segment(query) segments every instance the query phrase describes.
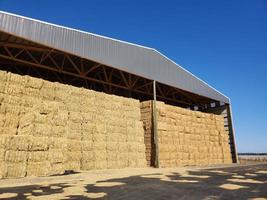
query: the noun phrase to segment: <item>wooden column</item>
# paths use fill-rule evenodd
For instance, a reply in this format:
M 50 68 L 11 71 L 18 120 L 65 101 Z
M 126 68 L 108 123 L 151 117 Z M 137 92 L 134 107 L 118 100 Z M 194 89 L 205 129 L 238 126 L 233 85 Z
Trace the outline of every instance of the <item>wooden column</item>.
M 159 156 L 158 145 L 158 137 L 157 120 L 157 115 L 156 100 L 157 100 L 156 97 L 156 82 L 154 79 L 153 84 L 153 114 L 152 112 L 153 118 L 153 131 L 154 137 L 155 153 L 155 167 L 158 168 L 159 168 L 159 158 L 158 154 Z

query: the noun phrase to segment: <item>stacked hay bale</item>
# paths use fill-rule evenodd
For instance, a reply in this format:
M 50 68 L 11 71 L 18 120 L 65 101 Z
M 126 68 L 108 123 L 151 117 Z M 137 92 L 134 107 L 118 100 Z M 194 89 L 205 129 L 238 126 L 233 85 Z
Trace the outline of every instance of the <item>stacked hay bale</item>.
M 19 76 L 13 76 L 5 72 L 0 71 L 0 121 L 1 125 L 0 130 L 0 153 L 1 151 L 0 160 L 1 164 L 0 165 L 1 169 L 0 176 L 5 177 L 5 176 L 12 177 L 21 177 L 25 176 L 26 172 L 27 151 L 28 149 L 27 138 L 16 137 L 18 124 L 19 124 L 19 117 L 21 113 L 20 109 L 22 104 L 21 99 L 23 92 L 23 87 L 25 84 L 25 79 Z M 18 143 L 23 142 L 20 144 Z
M 158 128 L 160 165 L 163 167 L 171 167 L 189 165 L 205 165 L 225 163 L 232 163 L 229 141 L 229 135 L 224 128 L 224 118 L 218 115 L 202 113 L 164 104 L 165 103 L 157 103 L 158 115 Z
M 66 170 L 81 170 L 114 168 L 135 167 L 146 167 L 144 137 L 144 133 L 141 120 L 140 107 L 140 102 L 136 100 L 106 94 L 89 90 L 47 81 L 27 76 L 23 76 L 0 71 L 0 135 L 0 177 L 43 176 L 62 173 Z
M 28 152 L 27 167 L 26 172 L 28 176 L 45 176 L 53 174 L 64 173 L 63 163 L 63 159 L 62 152 L 66 151 L 65 142 L 61 139 L 64 137 L 65 131 L 63 133 L 59 131 L 58 120 L 58 115 L 64 111 L 58 110 L 60 106 L 56 103 L 51 101 L 41 101 L 37 102 L 35 106 L 25 114 L 21 116 L 19 125 L 18 130 L 18 135 L 15 137 L 22 137 L 28 139 Z M 65 125 L 68 118 L 66 117 L 65 118 Z M 61 127 L 64 128 L 64 125 Z
M 159 160 L 160 167 L 171 167 L 191 165 L 206 165 L 226 163 L 232 163 L 232 160 L 229 142 L 229 134 L 224 127 L 224 117 L 217 115 L 204 113 L 181 108 L 175 106 L 167 105 L 162 102 L 157 102 L 157 116 L 158 122 L 157 126 L 158 130 Z M 153 102 L 149 101 L 150 105 Z
M 147 165 L 150 166 L 154 166 L 155 164 L 155 150 L 154 139 L 154 135 L 152 134 L 153 130 L 152 113 L 152 106 L 151 101 L 146 101 L 141 103 L 141 118 L 143 122 L 144 132 L 144 140 L 146 148 L 146 155 Z

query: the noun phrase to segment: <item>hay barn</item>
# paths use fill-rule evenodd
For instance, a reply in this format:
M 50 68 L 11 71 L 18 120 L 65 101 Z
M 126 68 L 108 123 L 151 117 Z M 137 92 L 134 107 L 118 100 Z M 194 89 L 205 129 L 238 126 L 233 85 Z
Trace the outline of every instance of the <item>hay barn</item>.
M 159 52 L 154 49 L 41 21 L 0 11 L 0 178 L 32 176 L 44 176 L 63 173 L 67 170 L 82 170 L 145 167 L 173 167 L 193 165 L 206 165 L 235 163 L 237 159 L 231 111 L 230 99 Z

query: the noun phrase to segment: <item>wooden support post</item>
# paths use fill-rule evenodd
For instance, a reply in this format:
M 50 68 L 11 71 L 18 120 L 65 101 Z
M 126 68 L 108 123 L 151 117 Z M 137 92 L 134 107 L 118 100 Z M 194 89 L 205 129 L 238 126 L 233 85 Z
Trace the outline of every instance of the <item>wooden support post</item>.
M 156 82 L 154 79 L 153 84 L 153 114 L 152 112 L 153 118 L 153 128 L 154 138 L 155 154 L 155 167 L 158 168 L 159 168 L 159 153 L 158 148 L 159 150 L 158 145 L 158 137 L 157 120 L 157 116 L 156 99 Z

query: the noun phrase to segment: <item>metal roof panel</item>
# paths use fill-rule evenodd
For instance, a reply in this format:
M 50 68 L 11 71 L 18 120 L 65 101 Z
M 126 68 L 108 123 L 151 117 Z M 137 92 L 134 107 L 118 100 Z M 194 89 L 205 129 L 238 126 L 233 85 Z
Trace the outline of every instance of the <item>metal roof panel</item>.
M 229 98 L 224 95 L 171 60 L 156 50 L 152 48 L 142 46 L 123 41 L 110 38 L 86 32 L 53 24 L 13 14 L 0 11 L 0 31 L 8 33 L 31 41 L 37 43 L 91 60 L 124 71 L 153 80 L 168 85 L 203 96 L 220 101 L 225 103 L 229 103 Z

